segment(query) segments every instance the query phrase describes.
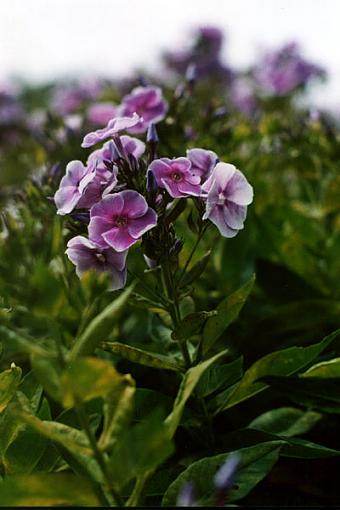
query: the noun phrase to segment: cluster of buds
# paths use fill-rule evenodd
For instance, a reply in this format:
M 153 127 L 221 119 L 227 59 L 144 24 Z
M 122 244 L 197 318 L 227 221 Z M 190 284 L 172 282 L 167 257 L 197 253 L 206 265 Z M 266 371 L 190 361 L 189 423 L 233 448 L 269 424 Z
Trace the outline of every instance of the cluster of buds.
M 88 237 L 77 235 L 68 242 L 66 254 L 75 266 L 78 276 L 90 269 L 112 273 L 113 289 L 123 288 L 126 281 L 126 259 L 129 248 L 142 239 L 146 260 L 159 263 L 163 249 L 171 256 L 177 256 L 181 248 L 181 242 L 176 238 L 170 217 L 174 208 L 171 204 L 177 199 L 186 199 L 191 197 L 201 205 L 197 208 L 203 212 L 201 221 L 209 220 L 216 225 L 223 237 L 234 237 L 243 226 L 248 206 L 253 199 L 253 191 L 243 174 L 232 165 L 221 162 L 213 151 L 197 148 L 188 150 L 185 157 L 155 159 L 158 139 L 154 124 L 165 117 L 167 106 L 160 89 L 153 87 L 137 87 L 123 102 L 120 108 L 121 115 L 112 118 L 104 128 L 86 134 L 81 147 L 88 148 L 105 141 L 101 147 L 90 154 L 85 165 L 80 161 L 72 161 L 67 165 L 66 172 L 54 197 L 58 215 L 70 214 L 88 223 Z M 145 159 L 146 144 L 138 138 L 120 134 L 124 131 L 133 134 L 147 132 L 148 155 Z

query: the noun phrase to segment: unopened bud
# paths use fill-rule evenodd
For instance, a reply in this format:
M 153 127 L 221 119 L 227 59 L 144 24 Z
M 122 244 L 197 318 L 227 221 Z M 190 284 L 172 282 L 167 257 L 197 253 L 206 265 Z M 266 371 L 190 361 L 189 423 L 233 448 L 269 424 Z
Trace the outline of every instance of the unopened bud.
M 157 131 L 155 125 L 151 123 L 148 127 L 146 140 L 147 140 L 148 143 L 153 144 L 157 144 L 159 141 L 159 139 Z

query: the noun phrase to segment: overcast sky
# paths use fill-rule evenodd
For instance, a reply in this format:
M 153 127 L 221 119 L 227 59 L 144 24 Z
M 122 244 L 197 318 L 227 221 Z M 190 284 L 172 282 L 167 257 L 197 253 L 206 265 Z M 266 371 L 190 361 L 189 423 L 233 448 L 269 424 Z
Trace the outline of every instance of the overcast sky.
M 0 0 L 0 82 L 10 76 L 20 76 L 32 81 L 41 81 L 63 75 L 73 75 L 98 73 L 108 76 L 121 76 L 131 69 L 145 67 L 155 70 L 159 61 L 158 56 L 161 50 L 180 45 L 187 41 L 192 27 L 205 23 L 217 25 L 226 31 L 227 37 L 224 52 L 225 59 L 239 68 L 255 61 L 259 48 L 272 47 L 293 39 L 299 41 L 306 56 L 325 66 L 329 70 L 330 78 L 328 85 L 318 87 L 314 95 L 318 103 L 333 105 L 340 109 L 340 60 L 339 56 L 340 38 L 340 0 Z

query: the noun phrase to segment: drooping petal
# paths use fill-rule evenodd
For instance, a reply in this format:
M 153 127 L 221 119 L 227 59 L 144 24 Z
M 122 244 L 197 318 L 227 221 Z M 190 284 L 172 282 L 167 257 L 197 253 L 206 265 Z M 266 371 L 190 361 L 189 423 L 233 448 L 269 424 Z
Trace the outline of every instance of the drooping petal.
M 97 245 L 102 248 L 106 248 L 109 244 L 103 239 L 103 234 L 111 229 L 112 229 L 112 222 L 106 219 L 99 216 L 96 216 L 91 218 L 88 228 L 89 236 L 90 240 Z
M 192 184 L 186 181 L 182 181 L 178 183 L 178 190 L 185 195 L 200 196 L 201 192 L 201 188 L 200 188 L 199 184 Z
M 225 221 L 223 207 L 221 206 L 216 206 L 216 207 L 212 209 L 209 215 L 208 219 L 214 223 L 217 227 L 223 237 L 231 238 L 236 236 L 238 232 L 238 230 L 237 229 L 233 229 L 228 226 Z
M 128 252 L 128 250 L 120 252 L 118 252 L 112 249 L 107 249 L 105 252 L 107 263 L 115 267 L 115 268 L 120 271 L 124 271 L 123 270 L 126 264 L 126 260 Z
M 134 112 L 133 115 L 128 117 L 116 117 L 110 120 L 105 128 L 86 134 L 81 145 L 83 148 L 87 148 L 114 135 L 135 125 L 141 120 L 139 116 Z
M 243 225 L 246 218 L 247 210 L 247 206 L 240 206 L 232 202 L 227 202 L 223 209 L 224 211 L 224 218 L 226 223 L 230 228 L 238 230 L 243 228 Z
M 245 177 L 240 171 L 236 170 L 235 172 L 229 181 L 227 187 L 226 192 L 228 200 L 229 200 L 239 205 L 245 206 L 250 204 L 253 199 L 253 189 Z
M 107 245 L 110 246 L 118 252 L 122 252 L 128 249 L 132 245 L 137 241 L 131 236 L 126 228 L 113 228 L 103 234 L 103 238 Z
M 126 154 L 131 154 L 137 159 L 138 159 L 142 156 L 145 151 L 145 143 L 140 140 L 134 137 L 131 137 L 126 135 L 122 135 L 120 138 Z

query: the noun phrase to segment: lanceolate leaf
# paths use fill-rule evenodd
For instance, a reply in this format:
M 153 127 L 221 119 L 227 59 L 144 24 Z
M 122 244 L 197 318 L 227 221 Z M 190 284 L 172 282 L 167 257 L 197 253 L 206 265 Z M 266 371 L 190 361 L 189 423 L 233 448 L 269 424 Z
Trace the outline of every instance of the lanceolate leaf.
M 20 506 L 18 507 L 43 506 L 99 506 L 100 502 L 96 494 L 89 484 L 87 480 L 68 474 L 55 473 L 53 474 L 44 474 L 41 473 L 27 476 L 8 477 L 0 483 L 0 504 L 5 507 Z
M 117 342 L 101 342 L 99 347 L 104 350 L 114 354 L 118 354 L 132 362 L 154 368 L 170 370 L 175 371 L 179 371 L 183 370 L 183 366 L 178 362 L 166 356 L 156 353 L 145 351 L 141 349 Z
M 181 320 L 176 328 L 171 335 L 174 340 L 185 340 L 198 333 L 201 329 L 206 320 L 212 317 L 217 315 L 218 311 L 212 310 L 214 311 L 203 311 L 189 314 Z
M 22 372 L 20 368 L 13 365 L 10 369 L 6 370 L 0 374 L 0 414 L 4 410 L 9 402 L 13 396 L 20 382 Z
M 311 362 L 340 334 L 340 330 L 337 330 L 329 335 L 320 342 L 306 347 L 293 347 L 272 353 L 255 362 L 245 373 L 240 382 L 222 405 L 221 410 L 227 409 L 253 396 L 267 388 L 268 384 L 257 380 L 266 376 L 280 376 L 293 374 L 305 367 Z
M 312 429 L 315 424 L 322 418 L 322 414 L 310 410 L 306 411 L 292 407 L 281 407 L 283 408 L 273 409 L 262 414 L 249 423 L 249 428 L 255 429 L 286 437 L 291 437 L 305 433 Z
M 71 353 L 71 359 L 75 359 L 76 357 L 89 355 L 92 354 L 100 342 L 105 340 L 107 336 L 109 336 L 116 322 L 124 310 L 129 300 L 134 289 L 135 284 L 133 284 L 125 290 L 109 305 L 98 315 L 93 319 L 81 335 L 76 341 Z
M 201 377 L 208 368 L 219 359 L 225 355 L 229 351 L 225 350 L 211 358 L 191 368 L 185 373 L 174 404 L 172 412 L 167 418 L 165 422 L 168 428 L 169 437 L 173 436 L 180 422 L 185 405 L 195 388 Z
M 244 497 L 266 476 L 278 459 L 283 442 L 279 440 L 264 443 L 211 457 L 204 458 L 190 465 L 190 467 L 180 474 L 178 478 L 170 485 L 165 494 L 162 503 L 162 507 L 175 506 L 178 494 L 180 490 L 186 483 L 191 482 L 194 484 L 200 505 L 205 506 L 216 506 L 215 493 L 215 489 L 213 483 L 214 475 L 221 466 L 227 459 L 231 455 L 238 454 L 240 458 L 239 466 L 235 476 L 235 485 L 228 494 L 228 502 L 236 501 Z
M 203 334 L 202 351 L 203 355 L 210 349 L 226 329 L 238 316 L 252 289 L 255 281 L 255 275 L 253 275 L 242 287 L 224 299 L 217 307 L 217 315 L 208 319 L 203 330 Z

